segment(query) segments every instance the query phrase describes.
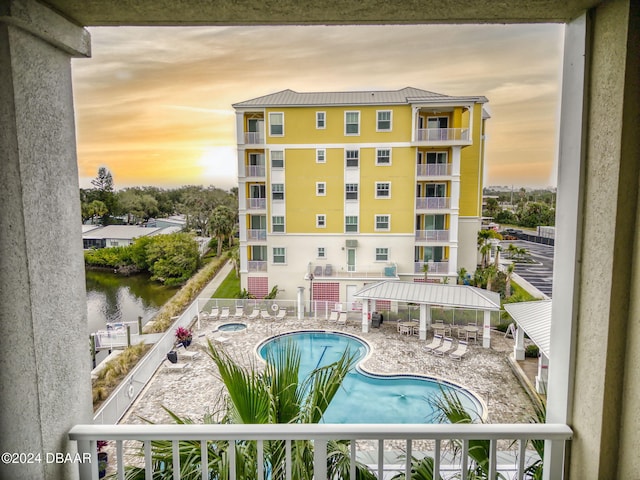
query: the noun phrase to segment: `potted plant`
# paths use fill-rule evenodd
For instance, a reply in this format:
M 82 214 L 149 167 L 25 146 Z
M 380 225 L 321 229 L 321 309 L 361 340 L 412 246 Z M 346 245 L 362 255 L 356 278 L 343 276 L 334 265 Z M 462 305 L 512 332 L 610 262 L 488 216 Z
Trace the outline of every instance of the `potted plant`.
M 184 327 L 178 327 L 175 334 L 177 339 L 177 343 L 181 343 L 186 349 L 191 343 L 192 339 L 192 330 Z
M 108 441 L 102 440 L 97 440 L 98 460 L 98 464 L 99 478 L 103 478 L 106 474 L 106 470 L 108 462 L 108 454 L 106 451 L 102 451 L 108 446 Z

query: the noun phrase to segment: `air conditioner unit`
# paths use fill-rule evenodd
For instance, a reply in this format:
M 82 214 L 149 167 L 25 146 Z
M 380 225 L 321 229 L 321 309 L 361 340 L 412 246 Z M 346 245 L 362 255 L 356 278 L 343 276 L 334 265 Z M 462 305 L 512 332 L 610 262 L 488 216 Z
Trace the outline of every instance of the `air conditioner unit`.
M 348 248 L 356 248 L 358 245 L 358 241 L 356 240 L 346 240 L 345 245 Z

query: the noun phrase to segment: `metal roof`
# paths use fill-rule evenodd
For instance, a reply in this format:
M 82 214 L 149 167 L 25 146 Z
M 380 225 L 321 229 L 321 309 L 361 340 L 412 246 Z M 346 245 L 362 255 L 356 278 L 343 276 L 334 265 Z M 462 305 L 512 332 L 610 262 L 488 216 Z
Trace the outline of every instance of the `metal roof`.
M 550 358 L 550 339 L 552 308 L 552 300 L 535 301 L 506 304 L 503 306 L 513 319 L 539 348 L 547 358 Z
M 89 231 L 83 235 L 83 239 L 116 239 L 131 240 L 140 237 L 150 235 L 162 229 L 160 228 L 153 228 L 125 225 L 109 225 L 101 228 Z
M 234 108 L 259 107 L 291 107 L 345 105 L 382 105 L 427 103 L 432 104 L 454 104 L 474 102 L 484 103 L 488 101 L 485 96 L 450 96 L 410 87 L 406 87 L 400 90 L 386 91 L 375 91 L 371 90 L 365 91 L 337 92 L 310 92 L 300 93 L 289 89 L 241 102 L 233 104 Z
M 500 297 L 498 293 L 469 286 L 411 282 L 385 281 L 366 286 L 355 294 L 356 298 L 367 299 L 386 300 L 410 303 L 424 304 L 483 310 L 489 310 L 496 311 L 500 310 Z

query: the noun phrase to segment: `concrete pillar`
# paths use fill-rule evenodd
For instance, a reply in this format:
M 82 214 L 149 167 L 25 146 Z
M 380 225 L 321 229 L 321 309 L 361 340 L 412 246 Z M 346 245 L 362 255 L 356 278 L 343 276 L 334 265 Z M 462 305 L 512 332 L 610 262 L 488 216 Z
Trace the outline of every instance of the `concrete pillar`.
M 301 321 L 304 317 L 304 292 L 305 288 L 301 286 L 297 286 L 297 319 Z
M 367 299 L 362 302 L 362 332 L 364 333 L 368 333 L 370 324 L 369 320 L 369 316 L 370 310 L 369 308 L 370 300 Z
M 48 453 L 76 451 L 66 437 L 72 425 L 92 422 L 89 339 L 81 233 L 81 223 L 70 58 L 90 55 L 90 36 L 86 31 L 34 0 L 17 0 L 0 4 L 0 242 L 1 275 L 0 280 L 0 319 L 3 329 L 0 339 L 0 381 L 3 388 L 0 412 L 0 451 Z M 29 464 L 0 465 L 0 478 L 23 479 L 72 479 L 78 477 L 78 465 L 47 463 L 43 461 Z
M 420 304 L 420 315 L 419 336 L 420 340 L 426 340 L 427 334 L 428 329 L 431 323 L 431 306 L 427 304 Z
M 547 391 L 548 365 L 548 359 L 545 355 L 541 353 L 538 360 L 538 370 L 537 374 L 535 378 L 535 388 L 538 393 L 546 395 Z
M 482 334 L 483 342 L 483 348 L 490 348 L 490 341 L 491 325 L 490 320 L 491 312 L 485 309 L 483 317 L 483 330 Z
M 524 336 L 524 330 L 519 327 L 516 330 L 516 335 L 514 349 L 514 357 L 516 361 L 521 361 L 525 359 Z

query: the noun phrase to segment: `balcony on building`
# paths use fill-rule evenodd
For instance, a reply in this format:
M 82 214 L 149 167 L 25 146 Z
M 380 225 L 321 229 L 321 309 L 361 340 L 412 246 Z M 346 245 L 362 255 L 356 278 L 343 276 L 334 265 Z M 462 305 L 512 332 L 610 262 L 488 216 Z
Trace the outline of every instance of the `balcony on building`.
M 434 106 L 423 106 L 415 110 L 415 129 L 413 133 L 412 143 L 416 146 L 467 146 L 472 144 L 471 125 L 471 112 L 469 107 L 459 106 L 444 106 L 440 107 Z
M 249 260 L 247 263 L 247 271 L 250 272 L 267 272 L 267 261 L 253 260 Z
M 245 175 L 248 179 L 263 180 L 266 178 L 266 171 L 265 156 L 264 152 L 247 152 L 247 162 L 245 166 Z
M 264 114 L 260 111 L 255 113 L 246 113 L 244 120 L 244 141 L 245 145 L 263 145 L 265 142 L 265 135 Z
M 427 274 L 449 274 L 449 263 L 446 259 L 441 261 L 426 261 L 428 262 L 420 261 L 414 262 L 414 273 L 424 273 L 424 266 L 427 265 L 428 267 Z
M 379 264 L 370 264 L 364 265 L 316 263 L 310 263 L 308 270 L 313 276 L 314 280 L 331 280 L 354 279 L 369 279 L 392 280 L 398 280 L 397 266 L 394 262 L 381 263 Z
M 444 177 L 452 175 L 452 163 L 444 163 L 442 164 L 416 164 L 416 175 L 417 179 L 428 179 L 434 177 Z
M 416 197 L 416 211 L 441 210 L 450 209 L 451 201 L 451 197 Z
M 444 243 L 449 242 L 450 235 L 448 230 L 435 230 L 432 229 L 428 230 L 416 230 L 415 235 L 415 241 L 418 243 Z
M 266 210 L 266 198 L 258 198 L 250 197 L 248 198 L 247 199 L 247 206 L 248 210 Z

